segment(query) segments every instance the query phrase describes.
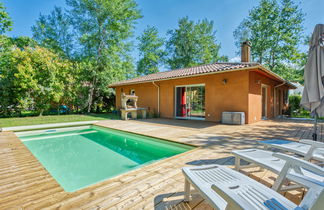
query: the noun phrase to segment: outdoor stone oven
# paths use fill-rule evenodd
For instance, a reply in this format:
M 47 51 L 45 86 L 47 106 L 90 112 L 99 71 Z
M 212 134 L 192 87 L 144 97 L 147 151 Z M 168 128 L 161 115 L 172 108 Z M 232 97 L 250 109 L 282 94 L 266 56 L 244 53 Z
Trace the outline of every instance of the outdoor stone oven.
M 137 105 L 138 96 L 134 95 L 136 94 L 131 95 L 127 95 L 124 93 L 122 93 L 121 98 L 121 118 L 124 120 L 128 120 L 128 113 L 131 113 L 131 118 L 136 119 L 137 119 L 137 112 L 140 111 L 141 111 L 142 118 L 146 118 L 146 109 L 144 108 L 138 108 Z

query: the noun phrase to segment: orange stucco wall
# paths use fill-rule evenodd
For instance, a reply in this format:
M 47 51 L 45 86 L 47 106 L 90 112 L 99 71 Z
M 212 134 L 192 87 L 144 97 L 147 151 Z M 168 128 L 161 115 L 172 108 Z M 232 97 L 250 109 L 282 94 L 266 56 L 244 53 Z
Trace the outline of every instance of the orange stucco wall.
M 270 118 L 274 116 L 274 87 L 280 83 L 256 71 L 247 70 L 243 71 L 237 71 L 214 74 L 169 80 L 155 82 L 160 88 L 160 117 L 169 118 L 173 118 L 175 115 L 175 86 L 187 85 L 204 84 L 205 86 L 205 117 L 207 121 L 214 121 L 219 122 L 221 119 L 221 113 L 224 111 L 234 111 L 245 112 L 246 119 L 246 123 L 251 123 L 259 121 L 261 118 L 262 107 L 261 94 L 261 85 L 263 84 L 268 86 L 267 111 L 267 117 Z M 147 108 L 151 112 L 158 113 L 158 88 L 150 82 L 148 83 L 144 83 L 131 85 L 127 85 L 116 87 L 116 105 L 118 110 L 120 107 L 121 101 L 120 97 L 122 92 L 129 94 L 131 90 L 135 90 L 135 94 L 139 97 L 138 102 L 138 106 Z M 228 80 L 226 84 L 222 83 L 224 79 Z M 284 85 L 281 89 L 287 89 Z
M 266 118 L 272 118 L 280 114 L 282 114 L 282 110 L 280 110 L 280 107 L 284 108 L 283 94 L 278 101 L 278 91 L 288 91 L 288 87 L 285 85 L 276 88 L 274 87 L 281 84 L 281 83 L 266 76 L 256 71 L 249 71 L 249 92 L 248 96 L 249 100 L 248 123 L 253 123 L 261 120 L 262 116 L 262 106 L 261 89 L 262 85 L 267 87 L 267 107 Z M 277 99 L 275 101 L 275 94 Z M 276 94 L 275 93 L 276 90 Z
M 135 90 L 135 94 L 139 97 L 137 104 L 139 108 L 140 107 L 146 108 L 151 112 L 157 113 L 157 87 L 156 87 L 151 83 L 144 83 L 142 84 L 130 85 L 118 87 L 116 89 L 116 105 L 117 109 L 121 109 L 121 96 L 122 92 L 123 92 L 129 95 L 131 90 Z
M 184 85 L 205 84 L 205 111 L 206 115 L 205 117 L 207 121 L 221 121 L 221 113 L 224 111 L 241 111 L 247 113 L 248 111 L 248 81 L 249 75 L 248 71 L 238 71 L 234 72 L 230 72 L 218 74 L 214 74 L 185 78 L 154 82 L 160 86 L 160 117 L 173 118 L 175 115 L 175 87 L 178 86 Z M 128 94 L 132 88 L 135 90 L 135 94 L 139 97 L 138 102 L 138 106 L 148 108 L 157 112 L 157 88 L 151 83 L 144 83 L 141 84 L 122 86 L 116 88 L 116 102 L 117 108 L 120 108 L 120 96 L 122 91 Z M 223 79 L 227 79 L 227 83 L 223 84 Z

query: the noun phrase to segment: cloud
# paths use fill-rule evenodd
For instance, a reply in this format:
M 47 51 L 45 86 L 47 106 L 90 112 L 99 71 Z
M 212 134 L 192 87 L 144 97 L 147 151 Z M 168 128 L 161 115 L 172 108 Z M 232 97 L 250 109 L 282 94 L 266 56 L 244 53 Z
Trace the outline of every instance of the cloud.
M 241 62 L 241 58 L 238 56 L 235 57 L 231 58 L 230 57 L 229 62 Z

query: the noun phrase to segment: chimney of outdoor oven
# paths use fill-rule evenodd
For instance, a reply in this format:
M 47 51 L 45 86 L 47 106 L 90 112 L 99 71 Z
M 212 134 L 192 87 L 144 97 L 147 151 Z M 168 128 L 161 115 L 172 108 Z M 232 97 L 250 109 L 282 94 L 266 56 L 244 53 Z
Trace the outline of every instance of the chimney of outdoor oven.
M 241 62 L 251 62 L 251 43 L 248 41 L 244 41 L 243 43 L 242 41 L 241 50 Z

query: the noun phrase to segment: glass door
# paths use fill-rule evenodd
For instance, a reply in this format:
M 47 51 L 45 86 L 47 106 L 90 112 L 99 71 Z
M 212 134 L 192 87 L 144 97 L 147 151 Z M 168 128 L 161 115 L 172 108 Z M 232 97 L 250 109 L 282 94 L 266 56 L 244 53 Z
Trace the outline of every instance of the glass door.
M 175 106 L 176 117 L 179 118 L 201 119 L 205 119 L 205 86 L 203 85 L 193 85 L 189 86 L 186 86 L 176 87 L 176 101 Z

